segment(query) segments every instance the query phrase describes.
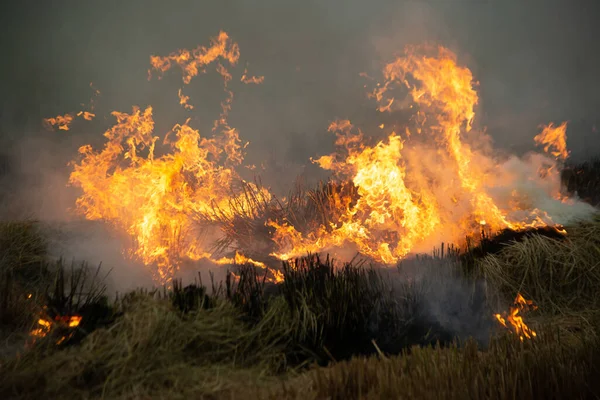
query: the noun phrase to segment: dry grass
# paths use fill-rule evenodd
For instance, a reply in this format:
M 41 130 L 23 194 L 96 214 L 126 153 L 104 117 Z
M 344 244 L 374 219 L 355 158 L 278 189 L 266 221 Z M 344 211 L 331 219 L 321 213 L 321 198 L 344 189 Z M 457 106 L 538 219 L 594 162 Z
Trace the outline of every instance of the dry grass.
M 299 182 L 284 201 L 264 194 L 260 181 L 255 184 L 242 183 L 242 196 L 234 196 L 230 201 L 226 210 L 216 208 L 208 215 L 198 215 L 197 220 L 201 226 L 207 223 L 216 223 L 224 236 L 215 246 L 215 252 L 225 252 L 234 248 L 255 259 L 265 260 L 265 256 L 276 250 L 272 237 L 273 229 L 265 225 L 270 220 L 290 224 L 299 232 L 306 233 L 320 226 L 328 227 L 339 221 L 341 211 L 347 208 L 346 202 L 354 202 L 358 197 L 357 189 L 351 182 L 339 183 L 330 181 L 320 183 L 317 188 L 309 190 Z
M 130 297 L 123 306 L 126 313 L 110 327 L 95 331 L 79 346 L 58 351 L 53 347 L 39 346 L 19 359 L 1 367 L 0 382 L 0 397 L 14 399 L 57 398 L 154 399 L 201 398 L 252 399 L 371 399 L 377 398 L 414 399 L 504 399 L 589 398 L 600 393 L 592 378 L 600 372 L 600 344 L 596 336 L 579 336 L 578 341 L 564 341 L 554 326 L 543 328 L 535 341 L 520 342 L 514 335 L 506 335 L 496 339 L 482 352 L 472 340 L 461 346 L 429 347 L 414 347 L 397 356 L 360 357 L 301 373 L 292 369 L 281 376 L 291 321 L 281 298 L 271 305 L 260 325 L 250 327 L 240 321 L 239 311 L 225 302 L 211 308 L 181 315 L 166 302 L 139 295 Z
M 0 328 L 9 328 L 21 327 L 31 322 L 32 315 L 37 311 L 36 298 L 42 296 L 50 275 L 45 265 L 45 259 L 47 247 L 47 243 L 36 222 L 32 220 L 24 221 L 6 221 L 0 222 Z
M 538 340 L 522 343 L 512 337 L 504 337 L 494 340 L 486 351 L 479 351 L 475 342 L 470 341 L 462 348 L 455 346 L 448 348 L 413 348 L 409 354 L 387 358 L 358 358 L 325 368 L 316 369 L 287 383 L 284 388 L 268 394 L 274 399 L 455 399 L 581 399 L 594 398 L 600 394 L 595 378 L 600 371 L 600 347 L 598 341 L 581 341 L 575 345 L 565 345 L 551 331 L 539 336 Z
M 459 257 L 451 250 L 449 258 L 418 259 L 401 267 L 413 283 L 393 285 L 383 276 L 367 269 L 348 267 L 336 269 L 328 262 L 312 258 L 284 266 L 285 282 L 267 297 L 259 275 L 248 273 L 222 297 L 208 296 L 203 288 L 186 291 L 178 285 L 176 292 L 164 297 L 133 293 L 111 306 L 121 313 L 107 324 L 88 325 L 79 342 L 59 349 L 52 335 L 16 358 L 0 356 L 0 398 L 30 399 L 95 398 L 126 399 L 150 398 L 305 399 L 412 398 L 434 399 L 592 398 L 600 394 L 593 378 L 600 372 L 600 299 L 595 296 L 600 285 L 600 218 L 568 228 L 568 236 L 562 240 L 534 235 L 506 246 L 499 252 L 474 261 L 475 273 L 464 278 Z M 428 335 L 440 314 L 453 316 L 458 321 L 473 319 L 473 312 L 487 315 L 490 298 L 505 307 L 518 291 L 539 305 L 538 316 L 528 320 L 540 336 L 523 344 L 510 332 L 480 349 L 473 340 L 461 346 L 422 347 L 432 342 Z M 16 282 L 7 278 L 26 272 L 17 265 L 37 266 L 44 253 L 34 225 L 7 227 L 9 252 L 2 253 L 2 286 Z M 55 284 L 51 299 L 77 305 L 71 287 L 83 286 L 74 273 L 55 282 L 72 282 L 62 286 Z M 482 277 L 488 291 L 482 299 L 475 277 Z M 327 366 L 304 370 L 309 363 L 336 361 Z M 467 307 L 469 303 L 481 304 L 481 310 Z M 460 306 L 458 311 L 447 305 L 452 302 Z M 454 335 L 460 330 L 452 325 Z M 376 353 L 368 357 L 355 356 Z
M 108 328 L 97 330 L 88 336 L 81 345 L 57 351 L 49 341 L 4 366 L 0 375 L 0 398 L 82 398 L 91 397 L 116 398 L 155 398 L 156 394 L 168 394 L 167 398 L 181 398 L 183 394 L 192 392 L 198 395 L 215 395 L 233 390 L 248 381 L 248 376 L 254 382 L 281 369 L 285 362 L 282 351 L 289 333 L 285 309 L 280 303 L 273 305 L 258 325 L 250 327 L 240 320 L 238 310 L 224 302 L 211 309 L 182 314 L 173 309 L 168 303 L 144 295 L 128 298 L 124 315 Z
M 600 298 L 597 291 L 600 286 L 600 217 L 597 216 L 593 221 L 581 223 L 568 229 L 566 238 L 559 240 L 552 238 L 534 235 L 506 246 L 497 254 L 487 256 L 479 261 L 479 267 L 488 285 L 511 297 L 520 292 L 525 296 L 534 300 L 545 313 L 559 313 L 600 310 Z

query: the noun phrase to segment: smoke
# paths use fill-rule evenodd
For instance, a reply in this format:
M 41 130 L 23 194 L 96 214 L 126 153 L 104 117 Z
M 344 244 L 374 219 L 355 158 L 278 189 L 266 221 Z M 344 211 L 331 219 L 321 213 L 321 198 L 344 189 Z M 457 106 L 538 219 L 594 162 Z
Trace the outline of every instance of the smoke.
M 499 328 L 493 318 L 493 314 L 508 310 L 509 304 L 494 304 L 494 308 L 490 306 L 497 294 L 481 279 L 466 279 L 460 269 L 460 263 L 450 257 L 436 258 L 425 256 L 413 257 L 402 260 L 397 269 L 390 271 L 387 276 L 395 294 L 398 304 L 412 304 L 412 316 L 414 323 L 426 325 L 434 332 L 445 333 L 448 337 L 463 340 L 470 338 L 477 340 L 480 345 L 486 346 L 494 330 Z

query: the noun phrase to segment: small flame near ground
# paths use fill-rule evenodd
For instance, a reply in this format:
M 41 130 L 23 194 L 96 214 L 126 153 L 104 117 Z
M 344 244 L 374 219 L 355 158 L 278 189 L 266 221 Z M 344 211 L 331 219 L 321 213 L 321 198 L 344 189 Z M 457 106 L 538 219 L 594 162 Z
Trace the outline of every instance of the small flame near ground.
M 526 300 L 520 293 L 515 297 L 514 306 L 511 307 L 510 312 L 501 314 L 495 314 L 494 316 L 499 323 L 517 335 L 521 341 L 528 339 L 534 339 L 537 335 L 535 331 L 534 331 L 526 325 L 523 318 L 520 314 L 521 311 L 532 310 L 538 309 L 531 300 Z
M 82 320 L 82 317 L 78 315 L 62 316 L 58 315 L 53 318 L 42 316 L 37 320 L 37 327 L 31 330 L 30 335 L 33 339 L 33 343 L 38 338 L 46 337 L 52 330 L 58 327 L 67 328 L 70 330 L 77 328 L 80 324 Z M 56 346 L 61 344 L 72 336 L 72 332 L 67 334 L 66 334 L 57 339 Z

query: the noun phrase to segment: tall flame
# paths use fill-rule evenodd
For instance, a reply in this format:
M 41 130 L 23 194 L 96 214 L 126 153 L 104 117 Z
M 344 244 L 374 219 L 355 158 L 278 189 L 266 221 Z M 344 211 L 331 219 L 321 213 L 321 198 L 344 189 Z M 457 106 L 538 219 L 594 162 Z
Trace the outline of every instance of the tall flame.
M 405 131 L 405 140 L 394 132 L 374 145 L 369 145 L 362 132 L 347 120 L 333 122 L 329 130 L 337 134 L 336 145 L 340 150 L 313 160 L 323 168 L 332 171 L 339 180 L 350 180 L 357 188 L 360 198 L 355 202 L 344 202 L 346 207 L 338 222 L 303 234 L 286 222 L 271 221 L 270 226 L 275 229 L 274 238 L 280 249 L 272 254 L 285 259 L 320 250 L 352 244 L 362 253 L 386 264 L 393 264 L 413 251 L 425 251 L 441 241 L 459 241 L 467 235 L 476 234 L 484 223 L 487 230 L 514 229 L 554 223 L 547 211 L 539 209 L 529 194 L 518 186 L 537 185 L 536 190 L 548 185 L 542 177 L 536 178 L 501 166 L 501 162 L 492 156 L 488 136 L 472 130 L 478 98 L 470 70 L 457 64 L 456 56 L 444 47 L 407 47 L 405 54 L 383 67 L 384 81 L 370 94 L 377 102 L 380 113 L 411 109 L 414 113 Z M 564 134 L 565 124 L 553 131 L 547 130 L 540 136 L 545 143 L 551 141 L 561 149 L 564 141 L 551 139 Z M 399 100 L 393 93 L 408 89 L 408 97 Z M 552 189 L 545 195 L 551 199 Z
M 232 198 L 232 186 L 240 179 L 234 169 L 243 162 L 243 145 L 236 129 L 230 127 L 226 120 L 233 94 L 226 86 L 232 75 L 220 63 L 216 69 L 224 78 L 227 97 L 222 104 L 222 112 L 213 127 L 214 137 L 205 138 L 187 122 L 175 125 L 172 131 L 163 141 L 168 150 L 164 155 L 157 155 L 158 136 L 154 136 L 153 107 L 142 109 L 134 107 L 132 113 L 112 112 L 118 122 L 103 135 L 108 139 L 102 150 L 96 151 L 90 146 L 80 147 L 81 160 L 73 164 L 70 183 L 82 189 L 84 194 L 77 200 L 77 210 L 92 220 L 105 220 L 128 232 L 135 242 L 130 255 L 140 258 L 145 264 L 157 266 L 157 279 L 162 282 L 170 280 L 184 257 L 195 260 L 212 256 L 206 251 L 211 243 L 205 243 L 195 228 L 193 214 L 209 214 L 215 208 L 227 211 Z M 174 64 L 181 65 L 186 85 L 207 64 L 222 58 L 235 65 L 239 56 L 238 45 L 229 41 L 227 34 L 222 31 L 209 48 L 200 47 L 193 51 L 183 50 L 165 57 L 153 56 L 151 62 L 154 69 L 164 72 Z M 240 195 L 239 203 L 244 201 L 244 197 Z
M 551 123 L 542 127 L 542 132 L 533 138 L 536 143 L 544 147 L 544 151 L 551 154 L 559 160 L 564 161 L 569 155 L 566 142 L 566 136 L 567 122 L 564 122 L 558 126 Z
M 562 223 L 553 219 L 569 205 L 559 199 L 555 160 L 540 154 L 533 156 L 529 163 L 515 157 L 500 160 L 491 146 L 489 136 L 473 128 L 478 98 L 470 69 L 458 65 L 456 56 L 444 47 L 407 47 L 405 54 L 382 68 L 383 81 L 370 93 L 380 112 L 411 111 L 412 116 L 403 122 L 403 132 L 394 132 L 375 143 L 348 120 L 334 121 L 328 128 L 336 137 L 336 151 L 312 161 L 354 190 L 328 194 L 329 214 L 319 226 L 299 227 L 280 217 L 267 221 L 276 247 L 271 255 L 283 260 L 350 244 L 363 254 L 386 264 L 393 264 L 412 252 L 428 250 L 441 241 L 455 242 L 483 230 L 487 232 L 505 228 L 518 229 L 530 226 Z M 185 86 L 213 62 L 223 80 L 225 94 L 219 117 L 214 121 L 211 137 L 203 137 L 188 122 L 177 124 L 161 143 L 154 133 L 153 109 L 134 107 L 131 113 L 113 112 L 117 123 L 103 134 L 107 140 L 103 149 L 96 151 L 90 146 L 80 147 L 81 160 L 74 162 L 70 183 L 82 189 L 84 194 L 77 200 L 77 209 L 89 219 L 105 220 L 130 234 L 134 242 L 130 254 L 157 268 L 157 280 L 168 281 L 184 259 L 212 258 L 209 246 L 195 230 L 194 215 L 215 216 L 214 210 L 223 215 L 244 212 L 249 219 L 256 217 L 248 192 L 232 190 L 241 179 L 235 169 L 243 165 L 245 145 L 227 120 L 233 99 L 233 91 L 228 87 L 233 77 L 225 65 L 236 66 L 240 56 L 239 47 L 222 31 L 208 47 L 200 46 L 193 50 L 179 50 L 166 56 L 151 56 L 149 76 L 156 72 L 161 76 L 176 65 L 181 69 Z M 566 158 L 566 123 L 556 127 L 549 125 L 534 139 L 557 158 Z M 262 268 L 266 265 L 237 253 L 236 257 L 212 259 L 218 264 L 246 262 Z M 272 198 L 268 190 L 248 184 L 245 190 L 255 191 L 267 204 Z M 244 83 L 261 83 L 265 77 L 249 76 L 246 68 L 240 80 Z M 190 98 L 178 91 L 180 104 L 191 110 Z M 273 281 L 282 280 L 281 276 L 274 272 Z

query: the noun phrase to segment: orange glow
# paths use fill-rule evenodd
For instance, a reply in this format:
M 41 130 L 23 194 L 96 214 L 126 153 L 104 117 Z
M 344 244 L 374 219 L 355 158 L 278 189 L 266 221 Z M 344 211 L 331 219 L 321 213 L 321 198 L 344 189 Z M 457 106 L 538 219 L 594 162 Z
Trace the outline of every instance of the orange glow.
M 498 321 L 502 325 L 518 335 L 520 340 L 535 338 L 537 336 L 536 332 L 530 329 L 525 323 L 522 316 L 519 315 L 520 311 L 527 309 L 536 309 L 531 300 L 527 300 L 519 293 L 514 301 L 514 305 L 508 314 L 506 312 L 504 316 L 500 314 L 495 314 L 494 316 Z

